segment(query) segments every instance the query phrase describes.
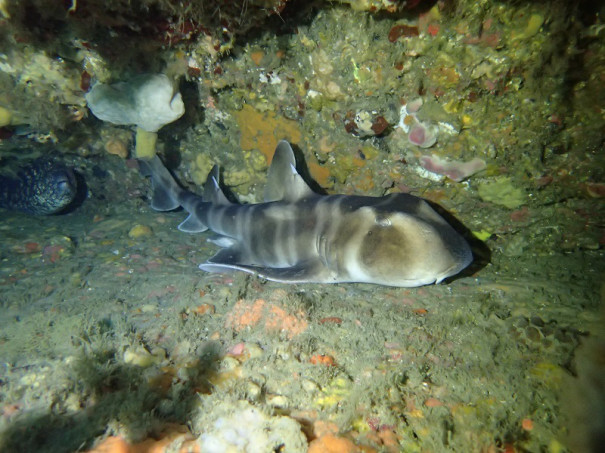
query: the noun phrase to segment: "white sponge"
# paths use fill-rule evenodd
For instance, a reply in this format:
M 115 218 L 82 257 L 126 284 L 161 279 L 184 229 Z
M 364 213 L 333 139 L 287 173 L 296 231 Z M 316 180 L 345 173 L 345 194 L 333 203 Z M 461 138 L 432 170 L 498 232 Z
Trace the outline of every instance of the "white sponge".
M 174 121 L 181 117 L 184 112 L 184 105 L 180 93 L 174 90 L 173 84 L 165 74 L 145 74 L 136 77 L 126 82 L 121 82 L 110 85 L 97 83 L 85 96 L 89 108 L 97 118 L 119 125 L 135 125 L 148 132 L 156 132 L 165 125 Z

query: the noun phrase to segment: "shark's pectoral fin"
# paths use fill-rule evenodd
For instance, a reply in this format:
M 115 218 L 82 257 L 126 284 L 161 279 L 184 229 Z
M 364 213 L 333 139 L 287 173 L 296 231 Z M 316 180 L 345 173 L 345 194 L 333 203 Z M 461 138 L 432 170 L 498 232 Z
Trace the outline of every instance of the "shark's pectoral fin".
M 224 273 L 236 270 L 244 270 L 237 264 L 241 259 L 242 255 L 241 251 L 235 246 L 232 247 L 224 248 L 220 250 L 206 262 L 199 265 L 199 268 L 207 272 L 216 273 Z
M 275 268 L 259 266 L 245 266 L 249 272 L 253 272 L 259 276 L 268 280 L 284 283 L 329 283 L 337 280 L 331 271 L 325 267 L 323 263 L 319 260 L 310 260 L 298 263 L 294 266 L 282 268 Z
M 242 256 L 236 248 L 229 248 L 220 251 L 206 262 L 199 266 L 200 269 L 208 272 L 219 273 L 226 273 L 234 271 L 242 271 L 257 275 L 268 280 L 285 283 L 325 282 L 326 283 L 336 281 L 336 279 L 332 272 L 327 269 L 321 260 L 312 260 L 304 261 L 290 267 L 277 268 L 251 264 L 243 264 L 238 260 Z

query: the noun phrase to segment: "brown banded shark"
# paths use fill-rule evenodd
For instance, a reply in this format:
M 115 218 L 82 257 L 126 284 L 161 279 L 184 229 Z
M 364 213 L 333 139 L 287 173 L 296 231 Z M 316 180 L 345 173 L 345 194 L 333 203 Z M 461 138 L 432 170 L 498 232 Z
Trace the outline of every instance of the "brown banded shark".
M 467 267 L 472 260 L 471 249 L 463 237 L 424 200 L 410 194 L 396 193 L 381 197 L 338 195 L 321 195 L 312 191 L 297 171 L 294 154 L 289 142 L 281 141 L 277 146 L 268 174 L 263 203 L 253 204 L 231 203 L 218 185 L 218 166 L 209 173 L 202 197 L 180 187 L 158 157 L 146 163 L 152 176 L 153 197 L 151 205 L 154 210 L 167 211 L 181 206 L 190 214 L 177 228 L 184 232 L 197 233 L 209 229 L 221 236 L 213 242 L 223 248 L 199 267 L 204 271 L 221 273 L 236 270 L 251 273 L 272 281 L 291 283 L 313 282 L 320 283 L 360 282 L 403 287 L 412 287 L 440 282 Z

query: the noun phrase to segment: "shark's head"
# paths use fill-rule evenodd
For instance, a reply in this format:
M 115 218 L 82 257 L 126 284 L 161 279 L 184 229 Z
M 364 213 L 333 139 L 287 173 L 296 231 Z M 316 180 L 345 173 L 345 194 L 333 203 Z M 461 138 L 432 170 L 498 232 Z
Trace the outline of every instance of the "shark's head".
M 355 281 L 364 281 L 392 286 L 411 287 L 427 284 L 438 283 L 447 277 L 454 275 L 469 265 L 472 260 L 472 254 L 468 243 L 426 203 L 420 199 L 415 213 L 396 211 L 382 211 L 369 207 L 360 208 L 357 225 L 354 226 L 355 234 L 350 237 L 347 258 L 343 263 Z

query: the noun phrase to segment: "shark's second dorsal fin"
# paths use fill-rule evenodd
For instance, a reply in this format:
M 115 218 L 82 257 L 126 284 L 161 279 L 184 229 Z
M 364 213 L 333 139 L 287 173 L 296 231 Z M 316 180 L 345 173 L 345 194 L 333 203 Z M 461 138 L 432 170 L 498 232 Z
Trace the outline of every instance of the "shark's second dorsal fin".
M 275 151 L 271 165 L 268 172 L 267 183 L 264 190 L 264 201 L 269 202 L 282 200 L 289 201 L 295 201 L 313 194 L 314 193 L 305 182 L 296 170 L 296 163 L 293 151 L 290 145 L 287 141 L 283 140 L 278 143 Z
M 214 165 L 208 175 L 204 188 L 203 200 L 217 205 L 228 205 L 232 203 L 227 199 L 219 185 L 219 169 L 217 165 Z

